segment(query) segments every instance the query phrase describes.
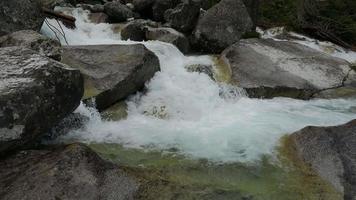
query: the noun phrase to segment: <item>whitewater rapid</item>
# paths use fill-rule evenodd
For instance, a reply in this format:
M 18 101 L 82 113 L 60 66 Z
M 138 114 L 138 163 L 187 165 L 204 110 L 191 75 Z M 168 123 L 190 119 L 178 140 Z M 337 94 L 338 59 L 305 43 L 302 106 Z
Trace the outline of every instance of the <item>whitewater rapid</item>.
M 318 100 L 304 101 L 285 98 L 276 98 L 269 100 L 251 99 L 246 96 L 242 89 L 227 84 L 217 83 L 204 74 L 186 72 L 185 66 L 193 64 L 214 65 L 213 56 L 184 56 L 174 45 L 156 41 L 140 42 L 157 55 L 160 61 L 161 69 L 146 85 L 146 92 L 133 95 L 126 101 L 128 108 L 128 118 L 120 121 L 104 121 L 95 110 L 81 106 L 76 111 L 89 117 L 90 121 L 83 128 L 72 131 L 60 139 L 66 142 L 75 141 L 101 143 L 116 143 L 131 148 L 139 148 L 145 150 L 174 150 L 186 156 L 198 159 L 202 158 L 220 162 L 253 162 L 259 160 L 262 155 L 273 155 L 281 137 L 309 125 L 337 125 L 356 118 L 356 99 Z M 80 9 L 76 9 L 70 12 L 77 18 L 75 31 L 64 27 L 67 40 L 70 45 L 115 44 L 130 44 L 139 42 L 127 41 L 122 41 L 119 34 L 114 32 L 110 24 L 93 24 L 89 22 L 86 12 Z M 146 114 L 154 109 L 159 110 L 165 117 L 159 117 Z M 54 34 L 44 25 L 41 30 L 46 35 L 55 38 Z M 56 24 L 53 20 L 49 20 L 52 24 Z M 65 45 L 65 41 L 61 39 L 62 44 Z

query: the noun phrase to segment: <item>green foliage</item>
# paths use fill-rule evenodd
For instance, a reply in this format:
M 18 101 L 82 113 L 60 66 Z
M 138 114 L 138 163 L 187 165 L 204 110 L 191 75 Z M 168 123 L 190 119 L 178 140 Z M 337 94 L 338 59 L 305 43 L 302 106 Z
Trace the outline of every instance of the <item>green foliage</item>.
M 252 32 L 246 32 L 242 37 L 242 39 L 256 38 L 260 38 L 260 34 L 255 31 L 250 31 Z
M 220 2 L 220 0 L 207 0 L 209 3 L 209 7 L 211 7 Z
M 295 30 L 301 30 L 304 26 L 306 24 L 310 26 L 314 26 L 317 30 L 324 31 L 333 35 L 345 42 L 352 45 L 356 44 L 356 0 L 328 0 L 324 1 L 310 0 L 262 0 L 260 8 L 260 19 L 258 24 L 263 27 L 285 26 L 288 28 Z M 306 11 L 302 18 L 298 18 L 298 11 L 302 11 L 300 10 Z M 315 3 L 307 3 L 313 1 Z M 312 5 L 313 7 L 308 7 Z
M 297 15 L 297 0 L 263 0 L 265 1 L 261 1 L 260 8 L 260 16 L 259 25 L 263 27 L 270 27 L 281 26 L 296 27 Z

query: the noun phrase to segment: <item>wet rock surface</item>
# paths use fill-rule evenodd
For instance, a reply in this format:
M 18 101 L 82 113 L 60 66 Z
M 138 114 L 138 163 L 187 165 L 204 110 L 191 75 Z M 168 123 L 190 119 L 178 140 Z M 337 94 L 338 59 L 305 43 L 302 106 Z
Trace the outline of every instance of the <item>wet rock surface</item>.
M 350 75 L 351 69 L 346 61 L 326 55 L 310 48 L 302 45 L 290 42 L 278 41 L 259 39 L 249 39 L 247 40 L 242 40 L 228 48 L 222 53 L 221 59 L 226 61 L 230 66 L 232 70 L 232 80 L 241 87 L 245 88 L 251 97 L 266 98 L 281 96 L 304 99 L 309 99 L 316 93 L 324 90 L 338 88 L 348 84 L 344 80 L 353 79 Z
M 59 61 L 61 58 L 62 49 L 61 48 L 61 44 L 56 40 L 51 39 L 35 31 L 31 30 L 21 30 L 23 31 L 19 31 L 0 37 L 0 47 L 22 46 L 33 50 L 37 52 L 42 55 L 46 56 Z
M 67 145 L 45 150 L 32 150 L 22 151 L 6 159 L 0 160 L 0 193 L 1 199 L 7 200 L 14 199 L 68 199 L 91 200 L 101 199 L 114 200 L 129 200 L 133 199 L 139 187 L 139 183 L 130 175 L 116 165 L 103 160 L 94 152 L 84 145 L 78 144 Z
M 83 80 L 79 70 L 75 70 L 63 64 L 50 59 L 23 47 L 8 47 L 4 48 L 0 48 L 0 154 L 7 151 L 25 147 L 33 144 L 37 139 L 43 135 L 53 126 L 76 109 L 80 102 L 83 92 Z
M 344 194 L 344 199 L 351 200 L 356 198 L 356 190 L 355 192 L 356 184 L 356 120 L 354 120 L 344 125 L 329 127 L 307 127 L 295 133 L 290 136 L 295 145 L 295 148 L 299 157 L 305 162 L 324 179 L 331 183 L 338 191 Z
M 143 88 L 146 81 L 149 81 L 160 68 L 159 61 L 157 57 L 143 45 L 139 44 L 134 45 L 101 45 L 79 46 L 73 46 L 65 47 L 62 57 L 62 62 L 79 69 L 84 76 L 85 88 L 85 93 L 84 98 L 89 99 L 94 98 L 96 107 L 97 109 L 102 110 L 138 91 Z

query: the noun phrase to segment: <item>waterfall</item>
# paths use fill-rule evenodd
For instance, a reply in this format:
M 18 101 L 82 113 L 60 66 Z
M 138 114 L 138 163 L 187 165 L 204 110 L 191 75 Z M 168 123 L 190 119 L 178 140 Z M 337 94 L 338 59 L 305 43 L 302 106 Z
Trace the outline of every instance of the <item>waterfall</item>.
M 90 121 L 82 128 L 71 132 L 60 139 L 64 141 L 71 141 L 117 143 L 130 148 L 164 150 L 177 149 L 179 153 L 194 158 L 203 158 L 219 162 L 252 162 L 260 159 L 261 155 L 273 155 L 276 146 L 283 135 L 291 133 L 308 125 L 335 125 L 343 123 L 356 117 L 356 101 L 351 99 L 319 100 L 304 101 L 285 98 L 275 98 L 270 100 L 252 99 L 248 98 L 241 89 L 227 84 L 214 82 L 206 74 L 190 73 L 184 67 L 193 64 L 210 65 L 214 66 L 213 57 L 207 55 L 203 56 L 185 56 L 173 45 L 157 41 L 137 42 L 120 40 L 120 34 L 114 32 L 111 24 L 93 24 L 88 21 L 87 12 L 80 9 L 67 11 L 77 18 L 76 24 L 77 28 L 73 30 L 63 27 L 69 45 L 120 44 L 128 44 L 139 43 L 143 44 L 157 55 L 160 61 L 161 69 L 146 85 L 146 92 L 133 95 L 126 102 L 128 106 L 128 118 L 120 121 L 110 121 L 102 120 L 97 112 L 82 105 L 76 111 L 90 117 Z M 54 38 L 56 37 L 45 24 L 42 28 L 42 33 Z M 148 114 L 153 108 L 162 113 L 162 117 Z M 49 20 L 52 24 L 56 24 L 53 20 Z M 63 37 L 61 41 L 65 45 Z

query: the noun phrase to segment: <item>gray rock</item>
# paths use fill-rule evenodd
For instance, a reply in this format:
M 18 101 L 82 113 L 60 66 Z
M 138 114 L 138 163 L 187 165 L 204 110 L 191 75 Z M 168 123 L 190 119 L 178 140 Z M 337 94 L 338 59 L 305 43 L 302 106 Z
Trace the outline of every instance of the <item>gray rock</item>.
M 94 97 L 97 109 L 102 110 L 123 99 L 143 88 L 146 81 L 150 80 L 160 68 L 159 61 L 157 57 L 143 45 L 139 44 L 134 45 L 101 45 L 79 46 L 73 46 L 65 47 L 62 57 L 62 62 L 76 68 L 80 69 L 84 76 L 85 88 L 85 92 L 84 99 L 90 99 Z
M 356 119 L 346 124 L 340 126 L 328 127 L 307 127 L 295 133 L 290 136 L 295 146 L 298 156 L 314 170 L 324 179 L 329 182 L 340 192 L 344 194 L 344 199 L 351 200 L 356 199 L 356 123 Z
M 191 32 L 194 28 L 198 20 L 200 12 L 200 8 L 198 4 L 192 1 L 188 1 L 180 4 L 173 9 L 169 9 L 165 12 L 164 16 L 165 20 L 169 23 L 171 27 L 179 31 L 184 33 Z
M 116 23 L 127 21 L 127 19 L 134 17 L 134 14 L 127 6 L 115 1 L 116 2 L 110 2 L 105 4 L 104 6 L 104 10 L 107 15 L 108 15 L 111 22 Z
M 31 30 L 21 30 L 23 31 L 19 31 L 0 37 L 0 47 L 22 46 L 33 50 L 37 52 L 42 55 L 49 57 L 56 60 L 60 60 L 61 58 L 61 53 L 62 51 L 60 42 L 57 41 L 40 34 L 38 32 Z
M 25 147 L 33 144 L 36 140 L 47 132 L 52 127 L 76 109 L 80 102 L 83 92 L 83 79 L 79 70 L 74 70 L 63 64 L 48 58 L 40 55 L 34 51 L 21 47 L 8 47 L 4 48 L 0 48 L 0 154 L 7 151 Z
M 254 25 L 254 29 L 256 26 L 256 24 L 258 20 L 259 10 L 260 4 L 260 0 L 243 0 L 244 3 L 250 16 L 252 21 L 253 21 Z
M 156 0 L 152 7 L 153 13 L 153 20 L 161 22 L 164 22 L 164 14 L 166 10 L 174 8 L 180 3 L 181 3 L 181 0 Z
M 20 30 L 28 29 L 32 30 L 39 31 L 44 21 L 44 17 L 41 13 L 41 8 L 40 4 L 36 1 L 28 0 L 0 0 L 0 36 L 4 35 Z
M 147 28 L 146 31 L 146 39 L 149 40 L 156 40 L 173 44 L 174 45 L 182 52 L 184 53 L 188 53 L 189 51 L 189 41 L 185 36 L 185 35 L 171 28 Z
M 146 31 L 147 27 L 158 27 L 158 24 L 155 22 L 148 20 L 141 19 L 137 19 L 125 25 L 121 31 L 121 38 L 125 40 L 129 40 L 128 39 L 135 41 L 143 41 L 147 40 L 146 37 Z
M 264 98 L 269 98 L 281 96 L 304 99 L 309 99 L 315 93 L 328 89 L 340 87 L 345 85 L 345 78 L 347 78 L 351 70 L 348 63 L 345 61 L 317 51 L 303 45 L 290 42 L 259 39 L 249 39 L 247 40 L 242 40 L 228 48 L 222 53 L 221 59 L 231 66 L 232 74 L 232 80 L 241 87 L 245 88 L 251 97 Z
M 89 16 L 89 20 L 93 23 L 99 24 L 100 23 L 107 23 L 108 21 L 108 17 L 105 13 L 101 13 L 97 12 L 98 13 L 90 13 Z
M 4 160 L 0 161 L 0 193 L 1 199 L 5 200 L 24 199 L 28 200 L 35 199 L 49 199 L 47 200 L 62 199 L 93 200 L 101 199 L 110 200 L 133 200 L 140 186 L 135 177 L 126 172 L 118 166 L 103 160 L 94 152 L 86 146 L 79 144 L 73 144 L 66 146 L 62 146 L 46 150 L 29 150 L 20 152 Z
M 211 8 L 204 14 L 199 18 L 198 23 L 194 31 L 195 44 L 196 48 L 202 51 L 213 53 L 221 53 L 224 49 L 240 40 L 240 39 L 244 33 L 251 31 L 253 27 L 253 23 L 244 4 L 241 0 L 221 0 L 220 2 Z

